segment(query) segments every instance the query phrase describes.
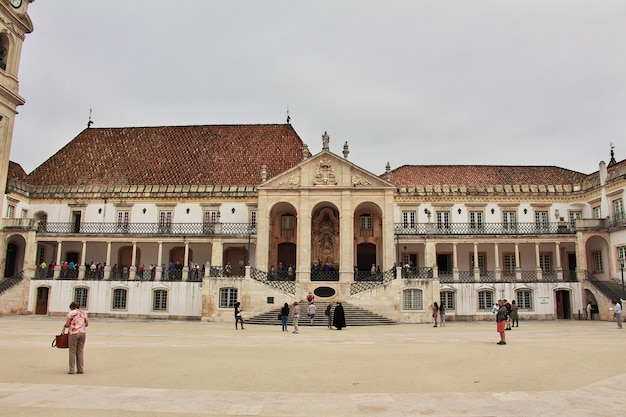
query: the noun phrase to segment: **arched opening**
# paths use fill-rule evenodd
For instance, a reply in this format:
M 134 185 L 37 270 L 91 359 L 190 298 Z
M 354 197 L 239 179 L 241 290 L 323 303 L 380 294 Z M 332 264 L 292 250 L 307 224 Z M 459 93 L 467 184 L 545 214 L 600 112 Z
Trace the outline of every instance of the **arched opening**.
M 269 272 L 273 268 L 280 275 L 282 271 L 286 272 L 290 264 L 295 271 L 296 263 L 297 242 L 298 234 L 298 224 L 297 211 L 293 205 L 286 203 L 278 203 L 271 209 L 270 220 L 270 239 L 268 263 L 267 267 Z
M 313 212 L 312 219 L 311 242 L 311 250 L 312 264 L 314 269 L 323 269 L 323 266 L 328 265 L 330 269 L 335 271 L 339 270 L 340 262 L 340 250 L 339 243 L 340 237 L 339 233 L 340 229 L 340 224 L 339 213 L 336 207 L 332 206 L 318 206 Z
M 357 245 L 357 268 L 359 272 L 371 272 L 372 265 L 376 265 L 376 245 L 372 243 L 361 243 Z
M 18 251 L 18 246 L 13 243 L 9 243 L 7 246 L 5 268 L 4 273 L 4 277 L 11 277 L 15 275 L 17 271 L 16 270 Z
M 248 258 L 248 254 L 246 249 L 242 247 L 230 247 L 225 249 L 224 253 L 223 266 L 230 265 L 231 275 L 240 277 L 245 276 L 245 267 L 247 263 Z

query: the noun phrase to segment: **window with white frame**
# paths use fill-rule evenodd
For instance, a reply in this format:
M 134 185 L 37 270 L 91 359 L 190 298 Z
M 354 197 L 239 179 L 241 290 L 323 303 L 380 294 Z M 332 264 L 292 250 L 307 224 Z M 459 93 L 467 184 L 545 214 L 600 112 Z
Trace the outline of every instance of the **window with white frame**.
M 203 213 L 203 223 L 206 224 L 213 224 L 217 222 L 218 215 L 217 217 L 218 210 L 205 210 Z
M 443 306 L 445 310 L 455 310 L 455 292 L 453 291 L 441 291 L 440 294 L 440 302 L 442 306 Z
M 173 214 L 171 210 L 163 210 L 159 212 L 159 226 L 161 233 L 167 233 L 171 232 L 172 220 Z
M 237 288 L 220 288 L 219 295 L 219 308 L 234 308 L 237 301 L 238 293 Z
M 470 227 L 472 229 L 482 229 L 483 225 L 483 212 L 481 211 L 470 211 L 469 213 Z
M 479 290 L 478 293 L 478 309 L 481 311 L 491 311 L 493 304 L 493 291 L 489 290 Z
M 548 211 L 536 211 L 535 214 L 535 224 L 538 230 L 547 230 L 549 222 Z
M 15 206 L 10 204 L 7 207 L 7 218 L 13 218 L 15 213 Z
M 482 253 L 478 253 L 478 263 L 477 267 L 479 268 L 480 273 L 485 273 L 486 269 L 485 267 L 486 263 L 486 254 Z M 474 258 L 474 254 L 470 254 L 470 264 L 472 269 L 476 267 Z
M 28 210 L 24 209 L 21 210 L 20 218 L 24 219 L 28 217 Z
M 437 228 L 442 229 L 449 229 L 450 227 L 450 212 L 448 211 L 437 211 L 436 214 L 437 224 Z
M 113 290 L 112 309 L 117 310 L 125 310 L 127 306 L 127 289 L 118 288 Z
M 514 273 L 516 268 L 516 261 L 515 254 L 513 253 L 504 253 L 503 256 L 503 272 L 510 275 Z
M 540 267 L 543 272 L 551 272 L 552 270 L 552 254 L 550 253 L 540 253 L 539 258 Z
M 405 289 L 403 292 L 403 310 L 423 310 L 422 290 L 418 289 Z
M 524 289 L 525 290 L 517 290 L 516 293 L 517 305 L 519 309 L 530 310 L 532 310 L 532 292 L 533 291 Z
M 617 248 L 617 257 L 618 263 L 621 258 L 622 262 L 626 262 L 626 246 L 622 246 Z
M 402 219 L 403 227 L 406 228 L 413 228 L 415 227 L 416 219 L 416 212 L 411 210 L 406 210 L 408 211 L 402 211 Z
M 155 290 L 153 293 L 153 310 L 156 311 L 165 311 L 167 310 L 167 306 L 168 296 L 167 290 Z
M 373 227 L 373 218 L 371 214 L 360 215 L 360 228 L 363 229 L 372 229 Z
M 598 250 L 599 251 L 593 251 L 592 254 L 594 272 L 602 272 L 604 271 L 603 266 L 603 261 L 602 252 Z
M 592 212 L 593 210 L 593 218 L 597 219 L 601 219 L 602 217 L 602 215 L 601 206 L 595 206 L 597 207 L 593 207 Z
M 74 290 L 74 300 L 77 304 L 78 302 L 79 307 L 84 309 L 87 308 L 88 294 L 88 288 L 82 287 L 76 287 Z
M 117 213 L 117 226 L 118 230 L 123 231 L 128 231 L 130 218 L 130 211 L 126 210 L 118 210 Z
M 569 214 L 569 220 L 572 227 L 576 226 L 575 225 L 576 220 L 582 218 L 582 211 L 570 211 Z
M 615 220 L 620 220 L 624 219 L 624 213 L 623 202 L 621 198 L 618 199 L 614 200 L 613 201 L 613 216 Z
M 517 221 L 516 216 L 516 212 L 514 211 L 505 211 L 502 213 L 503 219 L 503 225 L 505 229 L 515 229 Z

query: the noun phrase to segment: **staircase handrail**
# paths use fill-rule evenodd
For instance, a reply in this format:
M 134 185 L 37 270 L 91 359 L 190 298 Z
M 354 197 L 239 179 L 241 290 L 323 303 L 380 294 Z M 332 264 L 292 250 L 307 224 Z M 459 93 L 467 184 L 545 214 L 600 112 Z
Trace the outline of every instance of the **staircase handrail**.
M 350 284 L 350 294 L 353 295 L 359 293 L 377 288 L 388 284 L 392 281 L 396 279 L 396 268 L 392 268 L 383 272 L 383 279 L 378 281 L 362 281 L 354 282 Z
M 18 273 L 11 277 L 6 277 L 5 279 L 1 280 L 0 281 L 0 294 L 1 294 L 20 283 L 23 279 L 24 274 L 24 270 L 22 270 L 18 272 Z
M 585 274 L 588 282 L 590 283 L 599 291 L 610 300 L 618 300 L 622 297 L 614 291 L 603 282 L 596 277 L 587 270 L 585 270 Z
M 268 277 L 268 272 L 252 267 L 250 269 L 250 277 L 256 281 L 266 285 L 275 289 L 286 293 L 291 295 L 295 295 L 296 291 L 295 285 L 295 281 L 269 280 Z

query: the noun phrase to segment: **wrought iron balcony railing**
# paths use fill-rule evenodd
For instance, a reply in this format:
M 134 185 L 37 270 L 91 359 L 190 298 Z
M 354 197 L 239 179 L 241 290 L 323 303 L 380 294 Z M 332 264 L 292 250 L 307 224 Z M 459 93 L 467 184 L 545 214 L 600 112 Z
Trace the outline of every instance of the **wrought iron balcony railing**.
M 166 224 L 160 223 L 109 223 L 87 222 L 78 224 L 72 223 L 45 222 L 37 225 L 37 232 L 44 234 L 56 234 L 107 235 L 173 235 L 196 236 L 205 236 L 222 235 L 248 237 L 257 233 L 256 224 L 248 223 L 170 223 Z
M 396 235 L 526 235 L 549 234 L 575 234 L 576 231 L 575 226 L 567 222 L 550 222 L 548 223 L 440 223 L 396 223 L 394 226 Z

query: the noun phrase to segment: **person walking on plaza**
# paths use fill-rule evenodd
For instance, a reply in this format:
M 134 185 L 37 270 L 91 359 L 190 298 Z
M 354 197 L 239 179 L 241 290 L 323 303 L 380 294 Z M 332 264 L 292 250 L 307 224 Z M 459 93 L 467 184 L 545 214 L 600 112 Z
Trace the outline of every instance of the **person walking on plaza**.
M 593 310 L 592 303 L 590 300 L 587 304 L 586 309 L 587 316 L 587 320 L 592 320 L 592 312 Z
M 500 335 L 500 341 L 496 344 L 501 345 L 506 345 L 506 341 L 505 332 L 507 317 L 507 310 L 503 301 L 504 300 L 498 300 L 498 304 L 499 308 L 498 312 L 496 315 L 497 331 Z
M 84 348 L 86 340 L 86 328 L 89 324 L 87 314 L 79 308 L 79 304 L 75 302 L 72 302 L 69 307 L 71 311 L 67 314 L 67 318 L 64 327 L 69 329 L 69 369 L 68 374 L 76 374 L 74 373 L 83 374 L 84 372 Z
M 300 316 L 300 307 L 298 301 L 294 301 L 293 306 L 291 310 L 291 312 L 293 319 L 294 334 L 298 334 L 299 329 L 298 325 L 298 321 Z
M 308 315 L 310 319 L 310 326 L 313 326 L 314 324 L 314 319 L 316 312 L 316 305 L 312 302 L 311 302 L 308 307 Z
M 281 313 L 282 331 L 287 331 L 288 327 L 288 320 L 290 311 L 288 303 L 284 303 L 284 305 L 281 310 L 280 315 Z
M 612 309 L 619 329 L 622 329 L 621 315 L 622 311 L 622 307 L 620 303 L 620 301 L 614 300 L 613 299 L 614 306 Z
M 328 329 L 332 329 L 332 302 L 329 302 L 329 303 L 325 310 L 325 314 L 327 318 L 327 323 Z
M 510 319 L 511 327 L 519 327 L 518 312 L 518 305 L 517 305 L 515 300 L 512 300 L 511 305 Z
M 338 329 L 336 330 L 340 330 L 344 327 L 346 327 L 346 323 L 344 310 L 342 305 L 341 302 L 337 302 L 337 304 L 334 310 L 333 319 L 333 325 Z
M 244 328 L 244 323 L 241 310 L 241 306 L 240 302 L 237 302 L 235 306 L 234 311 L 236 322 L 236 329 L 238 328 L 238 324 L 241 323 L 241 327 L 242 331 Z

